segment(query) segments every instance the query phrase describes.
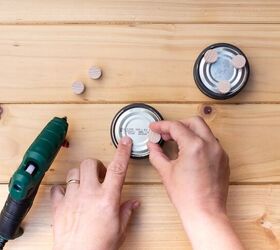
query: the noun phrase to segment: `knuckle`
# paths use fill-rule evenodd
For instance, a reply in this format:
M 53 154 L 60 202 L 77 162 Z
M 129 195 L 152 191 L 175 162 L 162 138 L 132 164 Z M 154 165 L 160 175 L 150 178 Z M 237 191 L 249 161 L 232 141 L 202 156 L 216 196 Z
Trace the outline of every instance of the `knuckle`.
M 182 126 L 182 123 L 178 121 L 175 121 L 172 123 L 173 127 L 177 127 L 175 128 L 180 127 Z
M 128 150 L 127 149 L 126 145 L 120 144 L 118 146 L 117 155 L 118 153 L 119 157 L 122 157 L 126 155 Z
M 212 148 L 214 149 L 212 150 L 215 156 L 219 158 L 227 161 L 228 157 L 227 153 L 226 153 L 218 142 L 216 142 L 213 146 Z
M 204 119 L 200 116 L 193 116 L 191 119 L 192 122 L 197 123 L 204 123 Z
M 67 176 L 69 178 L 75 176 L 76 176 L 79 171 L 79 169 L 77 168 L 73 168 L 69 170 Z
M 174 130 L 179 130 L 180 131 L 185 130 L 185 128 L 183 124 L 179 121 L 174 121 L 173 123 L 172 121 L 171 128 Z
M 192 147 L 193 151 L 194 154 L 198 154 L 202 153 L 205 149 L 206 145 L 206 142 L 202 139 L 200 138 L 196 138 L 194 142 L 193 143 Z
M 112 171 L 114 174 L 119 175 L 124 175 L 126 167 L 125 164 L 119 161 L 117 161 L 111 164 L 110 165 L 108 169 L 110 170 L 108 171 Z
M 80 166 L 82 169 L 85 168 L 90 168 L 94 166 L 97 166 L 98 162 L 96 159 L 87 159 L 83 160 Z
M 224 165 L 229 166 L 229 157 L 228 155 L 223 148 L 219 145 L 213 148 L 213 155 Z

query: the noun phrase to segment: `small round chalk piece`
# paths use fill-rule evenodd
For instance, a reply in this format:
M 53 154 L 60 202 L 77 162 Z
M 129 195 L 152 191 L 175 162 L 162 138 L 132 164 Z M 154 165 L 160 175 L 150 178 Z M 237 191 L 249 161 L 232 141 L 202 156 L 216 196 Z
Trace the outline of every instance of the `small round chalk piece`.
M 226 94 L 231 90 L 231 86 L 230 82 L 226 80 L 223 80 L 219 82 L 217 86 L 218 89 L 220 93 L 225 94 Z
M 74 94 L 78 95 L 82 94 L 85 90 L 85 85 L 80 81 L 75 81 L 72 85 L 72 90 Z
M 206 51 L 204 55 L 204 59 L 206 63 L 214 63 L 216 62 L 218 58 L 218 54 L 215 49 L 210 49 Z
M 150 142 L 155 143 L 159 143 L 161 139 L 161 135 L 152 131 L 151 129 L 149 132 L 149 133 L 148 137 Z
M 100 78 L 101 78 L 102 74 L 102 72 L 101 68 L 93 66 L 93 67 L 90 68 L 88 72 L 89 76 L 91 79 L 96 80 Z
M 237 55 L 232 58 L 232 62 L 233 66 L 237 69 L 239 69 L 243 68 L 246 64 L 246 58 L 244 56 L 240 55 Z

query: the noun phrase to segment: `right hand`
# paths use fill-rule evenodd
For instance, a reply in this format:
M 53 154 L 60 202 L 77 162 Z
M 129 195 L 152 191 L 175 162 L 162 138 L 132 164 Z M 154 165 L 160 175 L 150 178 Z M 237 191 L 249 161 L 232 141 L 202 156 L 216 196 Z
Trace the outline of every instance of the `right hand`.
M 226 214 L 226 203 L 228 191 L 229 173 L 229 158 L 203 119 L 199 117 L 195 117 L 186 120 L 177 122 L 167 121 L 161 121 L 150 125 L 151 130 L 161 134 L 162 138 L 167 141 L 173 139 L 178 145 L 179 152 L 177 159 L 171 160 L 165 155 L 158 144 L 149 143 L 150 157 L 151 162 L 159 172 L 171 200 L 177 209 L 194 250 L 207 250 L 211 249 L 220 250 L 244 250 L 242 244 L 234 231 Z
M 229 174 L 229 158 L 203 119 L 199 117 L 195 117 L 181 121 L 162 121 L 150 124 L 151 130 L 162 135 L 164 141 L 173 140 L 178 144 L 179 151 L 177 159 L 171 160 L 165 155 L 158 144 L 150 143 L 148 144 L 150 152 L 150 160 L 152 164 L 158 171 L 167 190 L 169 197 L 181 215 L 186 213 L 191 216 L 195 213 L 202 211 L 222 213 L 226 214 L 226 203 L 228 190 Z

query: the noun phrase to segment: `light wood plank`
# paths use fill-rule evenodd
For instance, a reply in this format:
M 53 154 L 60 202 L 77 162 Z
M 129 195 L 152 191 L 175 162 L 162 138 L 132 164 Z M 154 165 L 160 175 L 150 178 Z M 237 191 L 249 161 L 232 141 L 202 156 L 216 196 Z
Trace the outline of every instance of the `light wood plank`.
M 115 113 L 124 105 L 116 104 L 99 105 L 95 104 L 79 105 L 65 105 L 61 104 L 49 105 L 29 105 L 3 105 L 4 112 L 0 121 L 0 182 L 8 182 L 10 176 L 18 166 L 24 153 L 35 137 L 49 120 L 54 116 L 68 116 L 70 125 L 68 137 L 70 141 L 70 148 L 61 150 L 60 154 L 45 178 L 45 183 L 64 182 L 66 173 L 70 168 L 78 166 L 81 160 L 90 157 L 95 157 L 107 163 L 112 159 L 115 149 L 111 142 L 110 133 L 110 125 Z M 231 167 L 231 181 L 236 182 L 280 182 L 279 166 L 280 162 L 279 150 L 280 146 L 280 105 L 261 105 L 257 104 L 231 105 L 212 105 L 213 111 L 210 115 L 203 115 L 203 106 L 195 104 L 190 105 L 184 104 L 157 104 L 153 106 L 159 110 L 165 119 L 182 119 L 196 114 L 204 116 L 216 135 L 230 155 Z M 127 180 L 129 182 L 159 182 L 158 176 L 147 160 L 131 160 Z M 177 152 L 174 144 L 166 144 L 165 149 L 173 158 Z
M 124 199 L 135 198 L 141 200 L 142 205 L 133 218 L 130 225 L 127 239 L 122 249 L 135 249 L 139 250 L 150 249 L 172 250 L 191 249 L 176 212 L 170 203 L 163 187 L 159 185 L 130 185 L 124 187 Z M 279 222 L 280 196 L 280 185 L 269 186 L 231 186 L 229 195 L 228 210 L 229 215 L 237 232 L 248 250 L 278 250 L 280 245 L 280 226 Z M 31 250 L 36 249 L 47 250 L 51 249 L 52 243 L 52 229 L 49 193 L 49 187 L 41 187 L 37 200 L 25 222 L 25 233 L 23 237 L 11 242 L 7 243 L 7 250 Z M 6 186 L 0 185 L 0 204 L 3 204 L 6 197 Z
M 97 1 L 83 0 L 77 1 L 73 0 L 67 1 L 47 1 L 49 2 L 28 0 L 20 1 L 12 0 L 6 1 L 2 0 L 0 3 L 0 23 L 91 23 L 102 22 L 119 23 L 128 22 L 133 23 L 137 22 L 184 23 L 226 23 L 280 23 L 280 5 L 278 0 L 266 0 L 268 1 L 256 0 L 219 1 L 217 0 L 212 1 L 202 0 L 175 0 L 151 1 L 142 0 L 134 1 L 119 1 L 109 0 Z
M 96 103 L 148 101 L 153 102 L 177 102 L 214 101 L 201 93 L 195 85 L 192 72 L 194 62 L 200 51 L 210 44 L 217 42 L 228 42 L 238 45 L 248 55 L 252 70 L 251 78 L 245 90 L 228 102 L 280 102 L 280 75 L 277 67 L 280 63 L 280 25 L 142 25 L 130 26 L 68 25 L 66 26 L 0 26 L 0 103 L 16 103 L 29 102 L 46 103 L 59 102 L 66 103 L 73 102 L 77 103 L 90 102 Z M 88 79 L 87 71 L 93 65 L 99 65 L 103 70 L 103 79 L 96 81 Z M 77 96 L 72 93 L 71 84 L 76 80 L 81 80 L 85 82 L 87 90 L 83 96 Z

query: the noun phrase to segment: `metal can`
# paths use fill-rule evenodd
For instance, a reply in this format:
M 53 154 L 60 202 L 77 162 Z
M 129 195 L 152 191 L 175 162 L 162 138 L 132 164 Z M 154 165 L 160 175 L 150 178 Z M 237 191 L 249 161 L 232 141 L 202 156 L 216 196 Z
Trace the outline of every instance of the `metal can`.
M 244 53 L 240 49 L 233 45 L 225 43 L 218 43 L 209 46 L 201 52 L 196 61 L 194 65 L 193 73 L 196 84 L 203 94 L 214 99 L 227 99 L 232 97 L 239 93 L 243 89 L 247 83 L 249 78 L 250 73 L 250 69 L 248 60 Z
M 163 118 L 159 112 L 155 109 L 147 104 L 141 103 L 134 103 L 129 105 L 122 108 L 115 116 L 112 121 L 111 126 L 111 136 L 113 144 L 117 147 L 118 143 L 122 137 L 129 136 L 132 140 L 133 144 L 132 147 L 131 158 L 138 158 L 136 159 L 146 158 L 149 154 L 149 152 L 147 144 L 149 140 L 149 134 L 150 130 L 149 127 L 150 123 L 163 120 Z M 164 142 L 161 138 L 158 143 L 160 145 Z

